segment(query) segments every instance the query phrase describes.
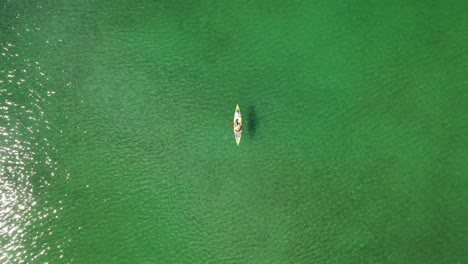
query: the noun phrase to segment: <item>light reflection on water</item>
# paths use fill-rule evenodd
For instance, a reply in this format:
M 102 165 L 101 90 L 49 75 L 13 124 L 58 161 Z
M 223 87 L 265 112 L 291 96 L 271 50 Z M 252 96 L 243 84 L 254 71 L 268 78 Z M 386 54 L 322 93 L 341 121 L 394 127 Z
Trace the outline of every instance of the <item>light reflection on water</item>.
M 57 217 L 61 209 L 48 201 L 45 196 L 38 200 L 38 196 L 47 193 L 47 189 L 50 185 L 46 178 L 54 175 L 57 169 L 57 165 L 50 155 L 54 150 L 44 135 L 45 130 L 50 130 L 50 124 L 43 110 L 44 100 L 54 92 L 45 90 L 48 77 L 41 68 L 39 62 L 33 62 L 29 59 L 24 59 L 15 50 L 17 46 L 13 43 L 0 43 L 1 54 L 4 59 L 1 64 L 0 81 L 0 239 L 0 263 L 29 263 L 38 261 L 53 248 L 61 247 L 50 243 L 43 243 L 54 232 L 52 222 Z

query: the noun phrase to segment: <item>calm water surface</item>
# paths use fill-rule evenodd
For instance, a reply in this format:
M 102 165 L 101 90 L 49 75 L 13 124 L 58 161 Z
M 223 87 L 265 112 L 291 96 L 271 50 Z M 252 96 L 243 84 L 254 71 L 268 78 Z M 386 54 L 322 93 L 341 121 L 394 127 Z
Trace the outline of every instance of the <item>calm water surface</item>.
M 424 1 L 420 3 L 368 1 L 108 1 L 74 0 L 45 1 L 3 0 L 0 9 L 0 263 L 466 263 L 468 239 L 468 118 L 468 4 L 464 1 Z M 240 147 L 235 144 L 232 128 L 227 126 L 238 103 L 247 123 Z

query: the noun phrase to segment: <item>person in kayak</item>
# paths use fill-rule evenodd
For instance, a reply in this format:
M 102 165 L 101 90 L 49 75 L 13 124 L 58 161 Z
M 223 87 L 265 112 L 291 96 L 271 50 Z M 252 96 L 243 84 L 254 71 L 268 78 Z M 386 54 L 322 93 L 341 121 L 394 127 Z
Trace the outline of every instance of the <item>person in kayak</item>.
M 236 119 L 235 124 L 235 131 L 237 132 L 241 132 L 242 128 L 242 124 L 240 123 L 238 119 Z

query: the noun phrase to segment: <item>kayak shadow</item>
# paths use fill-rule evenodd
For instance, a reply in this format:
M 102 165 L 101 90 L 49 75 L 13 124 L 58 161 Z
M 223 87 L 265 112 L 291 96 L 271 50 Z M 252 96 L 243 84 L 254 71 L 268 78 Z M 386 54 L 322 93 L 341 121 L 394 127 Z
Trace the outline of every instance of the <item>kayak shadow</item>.
M 249 106 L 247 110 L 247 129 L 249 136 L 249 137 L 253 139 L 255 137 L 258 123 L 256 110 L 254 106 Z

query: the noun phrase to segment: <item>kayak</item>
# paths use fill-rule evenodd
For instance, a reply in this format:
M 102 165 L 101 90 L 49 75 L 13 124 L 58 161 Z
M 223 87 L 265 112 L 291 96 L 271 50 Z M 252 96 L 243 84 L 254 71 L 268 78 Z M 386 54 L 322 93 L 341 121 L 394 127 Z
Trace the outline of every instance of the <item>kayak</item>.
M 235 139 L 238 146 L 240 143 L 242 131 L 242 119 L 240 109 L 238 104 L 237 103 L 234 117 L 234 123 L 233 121 Z M 237 121 L 239 123 L 236 123 L 236 119 Z M 239 125 L 240 127 L 240 129 L 239 130 Z M 240 124 L 238 125 L 235 124 Z

